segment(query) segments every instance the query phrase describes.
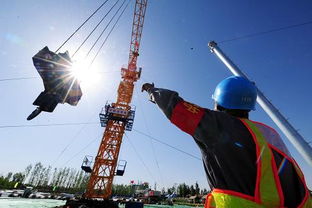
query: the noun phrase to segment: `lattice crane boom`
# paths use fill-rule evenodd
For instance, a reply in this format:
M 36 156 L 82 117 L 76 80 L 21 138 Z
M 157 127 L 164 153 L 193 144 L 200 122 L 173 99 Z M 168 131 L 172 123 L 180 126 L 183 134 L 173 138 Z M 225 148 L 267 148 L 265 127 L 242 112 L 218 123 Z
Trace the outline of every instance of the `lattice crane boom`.
M 141 69 L 137 70 L 137 58 L 139 55 L 139 51 L 147 3 L 148 0 L 136 0 L 132 30 L 131 38 L 129 59 L 127 68 L 121 68 L 121 75 L 122 79 L 119 85 L 118 90 L 117 102 L 105 106 L 100 114 L 101 126 L 106 127 L 105 129 L 90 177 L 85 197 L 88 198 L 100 198 L 107 199 L 111 197 L 113 179 L 116 173 L 116 169 L 120 147 L 122 142 L 123 135 L 125 130 L 131 130 L 132 128 L 135 110 L 130 106 L 133 94 L 134 84 L 140 77 Z

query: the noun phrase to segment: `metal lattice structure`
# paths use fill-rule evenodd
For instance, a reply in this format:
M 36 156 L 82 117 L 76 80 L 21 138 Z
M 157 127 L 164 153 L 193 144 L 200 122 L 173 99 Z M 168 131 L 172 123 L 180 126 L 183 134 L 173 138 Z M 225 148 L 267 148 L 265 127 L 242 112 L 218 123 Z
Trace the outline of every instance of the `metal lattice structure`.
M 100 198 L 107 199 L 111 197 L 113 179 L 116 174 L 116 168 L 121 144 L 123 136 L 125 130 L 131 130 L 134 117 L 134 111 L 130 106 L 133 94 L 134 84 L 140 77 L 141 72 L 141 68 L 137 69 L 137 57 L 138 59 L 143 26 L 147 3 L 147 0 L 136 0 L 131 39 L 128 67 L 121 69 L 121 73 L 122 79 L 119 85 L 118 90 L 117 102 L 105 106 L 100 115 L 101 124 L 105 129 L 90 177 L 86 193 L 86 198 Z

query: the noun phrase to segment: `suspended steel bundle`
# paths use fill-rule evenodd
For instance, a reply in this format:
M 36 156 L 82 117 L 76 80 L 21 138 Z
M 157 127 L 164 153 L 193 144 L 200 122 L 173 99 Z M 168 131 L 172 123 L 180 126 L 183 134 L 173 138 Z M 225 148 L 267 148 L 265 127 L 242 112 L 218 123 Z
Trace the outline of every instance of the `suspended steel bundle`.
M 57 53 L 90 19 L 110 0 L 105 0 L 60 46 L 55 52 L 50 51 L 48 47 L 45 47 L 36 54 L 33 58 L 33 62 L 35 67 L 43 81 L 44 87 L 44 91 L 40 93 L 40 94 L 34 102 L 33 105 L 39 106 L 28 116 L 27 120 L 30 120 L 37 116 L 41 111 L 49 112 L 53 112 L 59 102 L 62 104 L 67 103 L 71 105 L 76 106 L 81 98 L 82 94 L 80 86 L 80 80 L 77 80 L 73 72 L 73 63 L 72 59 L 80 50 L 108 16 L 118 4 L 120 0 L 115 1 L 97 24 L 78 47 L 71 57 L 67 51 L 64 53 Z M 124 7 L 126 0 L 122 2 L 111 17 L 85 56 L 84 60 L 87 59 L 98 44 L 105 32 L 111 27 L 99 48 L 89 64 L 90 65 L 83 70 L 90 70 L 91 66 L 108 39 L 128 5 L 130 1 Z M 118 14 L 119 14 L 117 20 L 115 20 Z
M 82 94 L 79 82 L 73 75 L 71 71 L 72 61 L 67 51 L 64 53 L 59 53 L 57 54 L 49 50 L 50 49 L 46 46 L 36 54 L 33 58 L 33 62 L 35 67 L 43 81 L 44 86 L 44 90 L 36 99 L 33 104 L 39 107 L 28 116 L 27 120 L 30 120 L 37 116 L 41 111 L 49 112 L 53 112 L 56 107 L 58 103 L 67 103 L 71 105 L 76 106 L 81 98 Z

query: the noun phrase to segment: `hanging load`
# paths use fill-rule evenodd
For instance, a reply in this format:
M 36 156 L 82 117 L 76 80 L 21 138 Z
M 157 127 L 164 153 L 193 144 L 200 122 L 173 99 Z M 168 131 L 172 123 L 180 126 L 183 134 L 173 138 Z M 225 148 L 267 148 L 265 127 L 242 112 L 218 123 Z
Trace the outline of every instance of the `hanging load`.
M 76 106 L 81 98 L 82 94 L 79 82 L 73 75 L 71 70 L 72 66 L 72 62 L 70 57 L 67 51 L 64 53 L 59 53 L 57 54 L 49 50 L 50 49 L 46 46 L 36 54 L 33 58 L 33 62 L 35 67 L 42 79 L 45 88 L 36 99 L 33 103 L 33 105 L 39 106 L 28 116 L 27 120 L 30 120 L 37 116 L 41 111 L 53 112 L 57 105 L 60 103 L 64 104 L 65 102 L 71 105 Z

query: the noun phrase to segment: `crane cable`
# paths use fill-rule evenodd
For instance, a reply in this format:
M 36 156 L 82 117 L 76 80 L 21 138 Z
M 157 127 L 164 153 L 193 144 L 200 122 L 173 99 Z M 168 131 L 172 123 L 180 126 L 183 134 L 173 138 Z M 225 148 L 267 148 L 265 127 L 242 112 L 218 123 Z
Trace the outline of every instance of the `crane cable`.
M 116 26 L 119 21 L 121 17 L 124 13 L 126 9 L 131 1 L 132 0 L 130 0 L 124 8 L 106 37 L 102 44 L 96 53 L 96 54 L 90 63 L 88 67 L 88 68 L 92 68 L 91 67 L 99 53 L 105 44 L 107 40 L 110 36 L 112 32 Z M 86 58 L 88 57 L 92 50 L 98 42 L 102 36 L 103 34 L 111 23 L 118 13 L 123 6 L 125 4 L 126 0 L 124 0 L 120 7 L 118 9 L 110 20 L 97 39 L 90 49 L 85 57 Z M 72 57 L 76 54 L 93 33 L 107 16 L 117 4 L 120 0 L 118 0 L 104 16 L 100 21 L 93 29 L 84 40 L 81 45 L 77 48 Z M 78 27 L 74 33 L 57 49 L 55 53 L 64 45 L 68 42 L 68 40 L 72 38 L 85 23 L 102 7 L 108 0 L 107 0 L 91 15 L 90 15 L 88 19 L 84 21 L 84 23 Z
M 265 31 L 257 32 L 258 33 L 253 33 L 245 35 L 238 37 L 227 39 L 220 41 L 218 41 L 218 44 L 222 44 L 228 42 L 230 42 L 242 39 L 250 38 L 258 36 L 267 34 L 276 32 L 293 28 L 307 25 L 312 24 L 312 21 L 307 21 L 309 22 L 305 22 L 297 24 L 287 26 L 273 29 Z M 18 77 L 14 78 L 15 77 L 11 78 L 0 79 L 0 82 L 10 81 L 21 80 L 33 79 L 40 78 L 38 77 Z M 90 53 L 89 51 L 88 53 Z
M 107 16 L 117 4 L 120 0 L 119 0 L 114 3 L 116 4 L 113 4 L 113 5 L 109 10 L 98 23 L 88 35 L 76 50 L 73 54 L 72 56 L 73 58 L 76 54 L 84 44 L 89 38 L 98 27 L 104 20 Z
M 108 2 L 108 1 L 109 0 L 107 0 L 99 6 L 84 22 L 68 37 L 55 52 L 56 54 L 72 37 L 89 21 L 104 5 Z
M 99 40 L 102 36 L 103 34 L 106 30 L 112 21 L 115 17 L 122 7 L 124 4 L 125 2 L 125 0 L 115 13 L 106 26 L 102 31 L 92 46 L 86 55 L 85 59 L 86 58 L 87 58 L 91 52 L 92 50 L 95 46 Z
M 131 1 L 132 0 L 130 0 L 122 11 L 118 18 L 109 32 L 102 44 L 98 50 L 95 56 L 91 62 L 89 66 L 89 68 L 90 68 L 98 55 L 104 45 L 112 32 L 116 26 L 119 21 L 121 17 L 124 13 L 126 9 Z M 126 0 L 124 0 L 125 3 Z

